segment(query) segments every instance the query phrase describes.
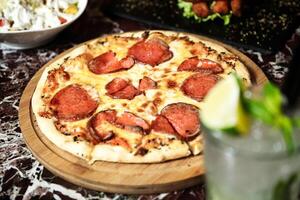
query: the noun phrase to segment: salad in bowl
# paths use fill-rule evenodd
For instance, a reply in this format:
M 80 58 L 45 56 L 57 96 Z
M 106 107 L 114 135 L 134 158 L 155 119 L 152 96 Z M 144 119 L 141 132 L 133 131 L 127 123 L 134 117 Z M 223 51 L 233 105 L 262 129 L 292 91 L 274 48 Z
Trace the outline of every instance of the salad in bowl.
M 0 37 L 1 47 L 20 48 L 32 48 L 44 44 L 52 39 L 61 31 L 77 19 L 83 12 L 87 4 L 87 0 L 8 0 L 0 0 Z

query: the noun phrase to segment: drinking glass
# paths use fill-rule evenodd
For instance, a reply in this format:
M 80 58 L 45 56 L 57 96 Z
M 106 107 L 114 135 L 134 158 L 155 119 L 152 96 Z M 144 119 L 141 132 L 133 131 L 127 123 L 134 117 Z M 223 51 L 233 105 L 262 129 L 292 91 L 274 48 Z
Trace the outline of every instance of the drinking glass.
M 300 200 L 300 131 L 295 129 L 294 140 L 296 143 L 296 151 L 292 154 L 288 154 L 281 133 L 257 121 L 252 124 L 250 132 L 247 136 L 233 136 L 220 131 L 205 130 L 205 157 L 208 200 Z

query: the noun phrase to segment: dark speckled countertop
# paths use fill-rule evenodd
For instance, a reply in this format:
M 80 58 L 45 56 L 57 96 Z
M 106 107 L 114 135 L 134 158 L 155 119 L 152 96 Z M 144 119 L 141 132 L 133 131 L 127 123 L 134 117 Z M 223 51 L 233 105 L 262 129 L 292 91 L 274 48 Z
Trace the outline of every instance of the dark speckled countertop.
M 102 14 L 101 8 L 104 1 L 100 0 L 90 0 L 86 11 L 80 19 L 62 33 L 53 41 L 45 46 L 30 50 L 14 50 L 4 49 L 0 50 L 0 120 L 1 124 L 0 129 L 0 200 L 13 199 L 22 199 L 26 200 L 31 199 L 91 199 L 112 199 L 116 200 L 127 199 L 151 200 L 168 199 L 185 199 L 190 200 L 197 199 L 204 200 L 205 196 L 204 185 L 198 185 L 194 187 L 179 191 L 168 193 L 153 195 L 142 195 L 138 196 L 128 195 L 111 194 L 89 190 L 77 186 L 63 180 L 54 175 L 41 165 L 33 156 L 24 143 L 20 129 L 18 119 L 18 106 L 21 95 L 26 85 L 38 69 L 44 64 L 63 51 L 77 44 L 104 34 L 116 33 L 128 31 L 156 28 L 146 25 L 124 19 Z M 257 63 L 263 70 L 270 80 L 280 85 L 283 82 L 288 70 L 287 66 L 291 58 L 293 48 L 300 43 L 300 30 L 299 28 L 278 54 L 267 55 L 247 49 L 240 49 Z

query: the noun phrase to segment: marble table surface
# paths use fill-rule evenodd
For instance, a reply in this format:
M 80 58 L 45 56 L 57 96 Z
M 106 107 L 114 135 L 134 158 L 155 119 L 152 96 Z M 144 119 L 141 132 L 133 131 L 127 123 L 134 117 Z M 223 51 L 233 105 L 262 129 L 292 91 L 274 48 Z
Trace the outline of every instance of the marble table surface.
M 77 44 L 85 41 L 105 34 L 116 33 L 135 30 L 142 30 L 154 28 L 147 25 L 116 17 L 103 14 L 102 10 L 104 1 L 100 0 L 90 0 L 86 12 L 81 16 L 79 20 L 61 34 L 52 42 L 44 46 L 35 49 L 27 50 L 20 50 L 0 49 L 0 120 L 1 124 L 0 129 L 0 200 L 9 199 L 22 199 L 26 200 L 31 199 L 80 199 L 111 199 L 115 200 L 132 199 L 147 200 L 172 199 L 186 199 L 191 200 L 196 199 L 205 200 L 205 185 L 201 184 L 187 189 L 173 192 L 153 195 L 131 195 L 111 194 L 89 190 L 69 183 L 54 175 L 41 165 L 34 157 L 24 143 L 18 121 L 18 106 L 21 95 L 26 85 L 38 69 L 61 52 Z M 267 55 L 247 49 L 240 49 L 257 63 L 263 70 L 271 81 L 281 85 L 285 78 L 288 70 L 287 66 L 291 58 L 293 48 L 300 43 L 300 27 L 279 53 Z

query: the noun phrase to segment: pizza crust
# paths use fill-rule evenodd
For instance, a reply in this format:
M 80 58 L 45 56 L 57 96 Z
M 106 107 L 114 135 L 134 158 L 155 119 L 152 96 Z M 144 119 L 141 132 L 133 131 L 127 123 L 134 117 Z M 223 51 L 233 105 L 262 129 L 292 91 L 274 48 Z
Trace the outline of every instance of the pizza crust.
M 161 147 L 160 149 L 152 149 L 148 151 L 146 155 L 135 155 L 135 153 L 129 151 L 119 146 L 114 146 L 103 144 L 96 145 L 91 155 L 92 159 L 89 163 L 92 163 L 97 160 L 103 160 L 113 162 L 136 163 L 154 163 L 166 161 L 180 158 L 185 157 L 190 155 L 189 146 L 185 143 L 180 142 L 182 141 L 176 140 L 171 143 L 170 145 Z
M 152 163 L 181 158 L 192 154 L 197 155 L 203 151 L 203 139 L 201 134 L 193 140 L 188 142 L 183 142 L 178 139 L 176 139 L 169 144 L 158 149 L 153 148 L 144 155 L 138 155 L 120 146 L 114 146 L 107 144 L 98 144 L 94 146 L 88 142 L 83 140 L 75 141 L 73 136 L 69 135 L 65 135 L 58 131 L 55 126 L 52 119 L 41 117 L 39 114 L 40 109 L 44 106 L 41 97 L 43 93 L 43 88 L 47 80 L 48 72 L 53 69 L 57 68 L 64 63 L 67 59 L 71 59 L 85 52 L 92 53 L 95 57 L 97 54 L 91 50 L 92 46 L 97 44 L 102 38 L 89 41 L 64 53 L 64 55 L 54 62 L 49 64 L 45 69 L 38 83 L 32 98 L 32 110 L 35 116 L 39 128 L 44 135 L 53 143 L 60 148 L 68 152 L 86 160 L 92 163 L 98 160 L 114 162 L 135 163 Z M 159 106 L 159 110 L 169 104 L 179 102 L 185 102 L 196 106 L 201 109 L 203 102 L 197 102 L 192 99 L 182 95 L 180 89 L 169 94 L 163 91 L 163 87 L 161 92 L 165 95 L 163 100 Z M 173 45 L 169 48 L 174 52 L 174 58 L 159 65 L 162 69 L 172 65 L 179 65 L 175 61 L 176 59 L 181 62 L 189 56 L 180 53 L 180 44 Z M 251 84 L 250 75 L 246 67 L 239 61 L 235 61 L 235 69 L 236 73 L 243 77 L 245 82 L 249 85 Z M 113 74 L 109 74 L 103 75 L 105 81 L 111 80 L 116 76 L 138 77 L 140 72 L 136 74 L 132 74 L 126 70 L 123 74 L 118 72 Z M 224 48 L 216 44 L 206 41 L 200 41 L 214 49 L 219 53 L 223 52 L 229 55 L 234 55 Z M 137 97 L 130 103 L 142 106 L 138 103 L 146 100 L 144 99 L 155 95 L 155 91 L 149 90 L 144 97 Z M 140 116 L 150 121 L 154 119 L 150 110 L 147 108 L 144 113 L 139 113 Z M 188 36 L 185 34 L 166 31 L 159 31 L 168 36 L 181 37 Z M 134 33 L 129 33 L 119 34 L 122 36 L 135 37 L 139 37 L 145 32 L 136 32 Z M 160 75 L 158 71 L 151 77 L 155 80 L 161 80 Z M 182 77 L 178 76 L 179 82 L 192 74 L 188 72 Z M 141 77 L 133 79 L 132 83 L 136 88 L 138 85 L 138 81 Z M 98 107 L 97 111 L 108 109 L 110 105 Z M 188 35 L 189 39 L 196 42 L 200 40 L 196 37 Z M 127 110 L 117 105 L 114 108 L 123 112 Z M 143 65 L 138 63 L 134 67 L 141 71 Z M 92 75 L 84 80 L 79 80 L 87 82 L 94 76 Z M 110 100 L 102 96 L 101 102 Z M 71 73 L 77 68 L 69 69 L 65 69 Z M 105 45 L 96 51 L 101 52 L 101 48 L 105 50 Z M 124 52 L 118 55 L 120 57 L 124 56 Z M 146 68 L 151 69 L 152 67 L 146 65 Z M 120 106 L 123 101 L 119 101 Z

